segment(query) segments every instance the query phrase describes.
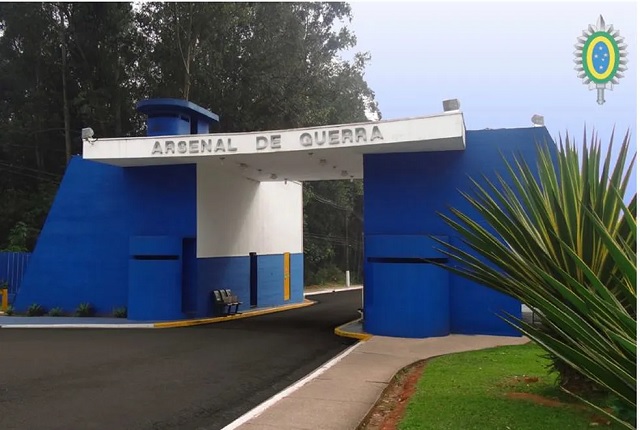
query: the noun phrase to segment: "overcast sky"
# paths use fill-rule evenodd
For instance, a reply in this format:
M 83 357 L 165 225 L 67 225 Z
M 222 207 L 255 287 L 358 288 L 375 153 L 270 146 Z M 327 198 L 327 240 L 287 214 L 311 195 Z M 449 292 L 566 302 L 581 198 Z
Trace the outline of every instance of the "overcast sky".
M 468 129 L 527 127 L 533 114 L 543 114 L 548 129 L 555 138 L 559 131 L 580 137 L 585 124 L 608 138 L 614 126 L 622 132 L 630 127 L 635 135 L 636 113 L 636 41 L 637 15 L 635 2 L 492 2 L 357 2 L 351 2 L 353 17 L 350 27 L 358 38 L 357 51 L 369 51 L 373 57 L 366 73 L 367 82 L 374 91 L 384 119 L 391 119 L 432 114 L 442 111 L 442 99 L 459 98 Z M 621 33 L 628 45 L 629 69 L 614 90 L 605 92 L 606 103 L 601 106 L 596 103 L 596 93 L 581 83 L 574 68 L 574 44 L 589 24 L 595 24 L 600 14 Z
M 365 76 L 368 83 L 375 93 L 384 120 L 434 114 L 442 111 L 442 99 L 459 98 L 467 129 L 530 127 L 533 114 L 543 115 L 549 131 L 556 141 L 559 133 L 581 140 L 586 125 L 589 135 L 594 129 L 607 143 L 615 126 L 618 143 L 627 129 L 631 129 L 635 152 L 637 109 L 637 7 L 635 2 L 555 2 L 547 1 L 527 2 L 467 2 L 455 1 L 391 2 L 351 1 L 353 19 L 350 25 L 358 40 L 357 48 L 344 55 L 348 57 L 357 51 L 369 51 L 372 57 Z M 590 91 L 577 76 L 573 59 L 577 39 L 590 24 L 595 25 L 600 15 L 620 33 L 628 47 L 628 69 L 614 90 L 605 92 L 606 101 L 602 106 L 596 103 L 596 90 Z M 637 189 L 636 178 L 626 196 L 630 195 Z

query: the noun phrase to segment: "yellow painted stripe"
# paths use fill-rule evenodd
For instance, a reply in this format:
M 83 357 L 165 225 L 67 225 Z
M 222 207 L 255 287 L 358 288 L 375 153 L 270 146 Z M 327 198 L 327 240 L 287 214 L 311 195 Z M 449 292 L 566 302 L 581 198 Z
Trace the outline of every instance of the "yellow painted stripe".
M 316 304 L 318 302 L 306 299 L 303 303 L 294 304 L 277 307 L 245 312 L 241 314 L 232 315 L 225 317 L 216 317 L 199 319 L 183 320 L 158 323 L 154 323 L 154 328 L 169 328 L 184 327 L 215 323 L 252 317 L 295 309 L 306 307 Z
M 284 300 L 286 301 L 290 300 L 291 293 L 290 276 L 290 253 L 286 252 L 288 253 L 284 253 Z
M 358 319 L 338 327 L 334 328 L 334 334 L 338 335 L 338 336 L 356 339 L 363 341 L 369 340 L 373 335 L 366 333 L 355 332 L 351 332 L 341 329 L 349 324 L 359 321 L 361 319 Z

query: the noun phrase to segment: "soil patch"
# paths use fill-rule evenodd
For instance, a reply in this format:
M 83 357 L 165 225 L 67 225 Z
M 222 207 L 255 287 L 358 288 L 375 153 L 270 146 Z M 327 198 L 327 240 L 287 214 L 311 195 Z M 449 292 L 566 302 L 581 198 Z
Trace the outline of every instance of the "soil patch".
M 379 400 L 369 413 L 357 430 L 396 430 L 399 423 L 403 417 L 408 402 L 415 392 L 417 384 L 421 377 L 426 363 L 426 359 L 403 368 L 389 385 L 383 392 Z
M 507 393 L 507 397 L 514 399 L 521 399 L 529 401 L 543 406 L 554 407 L 565 407 L 570 406 L 565 403 L 558 400 L 547 398 L 537 394 L 520 392 L 511 392 Z

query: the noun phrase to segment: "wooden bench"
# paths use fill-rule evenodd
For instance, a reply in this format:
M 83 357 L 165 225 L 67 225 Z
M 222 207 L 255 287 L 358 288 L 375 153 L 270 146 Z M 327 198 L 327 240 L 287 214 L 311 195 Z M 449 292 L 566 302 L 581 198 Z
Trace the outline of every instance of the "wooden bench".
M 241 303 L 236 295 L 233 295 L 231 289 L 223 289 L 221 290 L 213 290 L 214 306 L 214 316 L 226 316 L 230 315 L 239 314 L 238 310 Z

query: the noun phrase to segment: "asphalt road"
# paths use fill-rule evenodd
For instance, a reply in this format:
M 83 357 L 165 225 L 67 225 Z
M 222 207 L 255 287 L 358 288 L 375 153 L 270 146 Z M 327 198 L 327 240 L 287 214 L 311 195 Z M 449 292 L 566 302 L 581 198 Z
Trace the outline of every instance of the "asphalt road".
M 0 329 L 0 429 L 40 430 L 139 429 L 219 429 L 307 374 L 351 345 L 353 341 L 333 335 L 334 327 L 357 317 L 361 291 L 355 291 L 312 296 L 319 304 L 310 307 L 258 317 L 188 328 L 143 330 L 19 329 Z

